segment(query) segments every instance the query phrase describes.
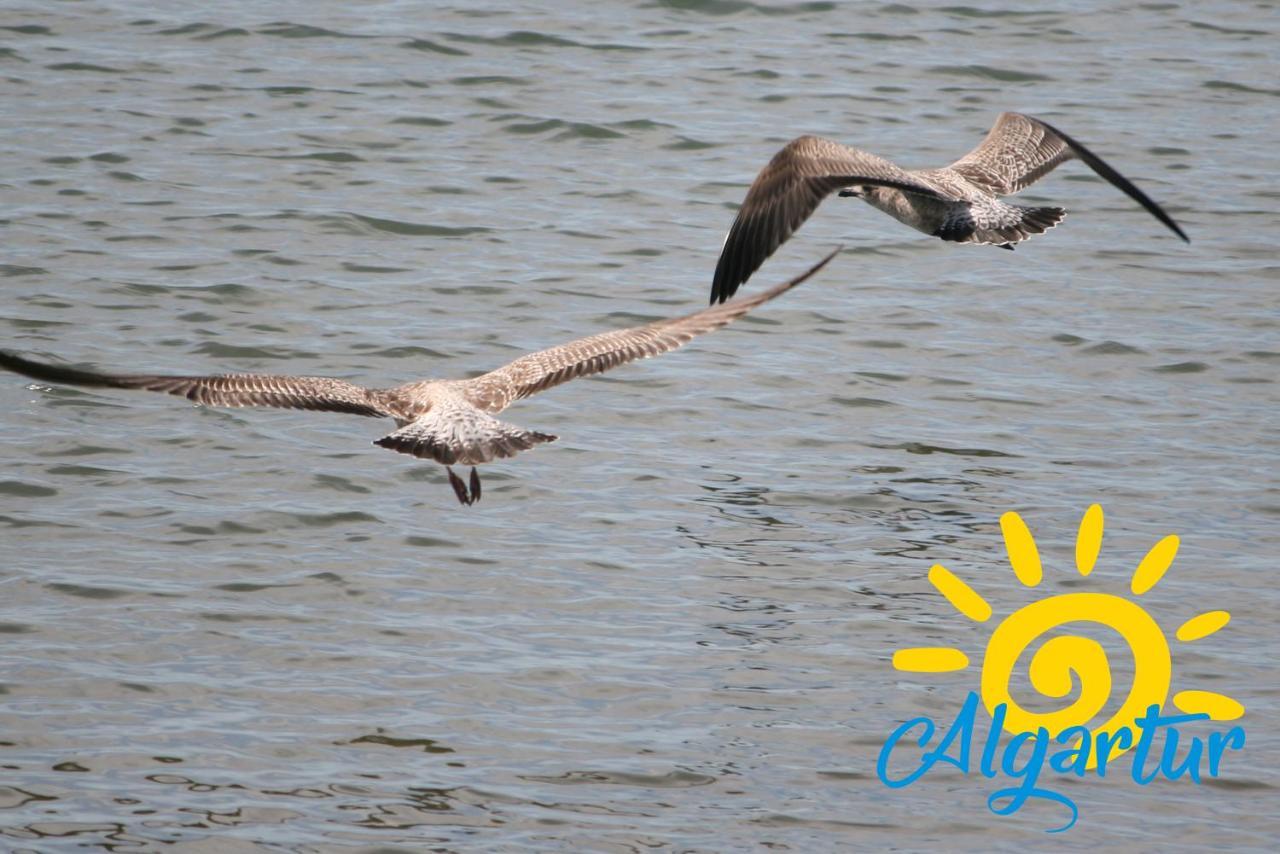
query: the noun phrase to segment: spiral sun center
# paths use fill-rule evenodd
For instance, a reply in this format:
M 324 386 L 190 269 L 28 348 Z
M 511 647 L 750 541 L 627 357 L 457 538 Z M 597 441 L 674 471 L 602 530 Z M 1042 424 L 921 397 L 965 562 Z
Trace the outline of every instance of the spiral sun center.
M 1037 692 L 1055 697 L 1065 696 L 1074 670 L 1080 685 L 1080 696 L 1071 706 L 1049 713 L 1028 712 L 1011 697 L 1010 683 L 1017 660 L 1043 634 L 1066 624 L 1081 623 L 1101 624 L 1120 635 L 1129 646 L 1134 664 L 1133 685 L 1118 711 L 1102 724 L 1089 727 L 1094 736 L 1104 732 L 1112 736 L 1125 727 L 1132 730 L 1150 705 L 1164 706 L 1171 683 L 1172 668 L 1169 646 L 1157 622 L 1139 605 L 1121 597 L 1099 593 L 1071 593 L 1038 600 L 1007 616 L 991 634 L 982 667 L 981 682 L 983 703 L 992 714 L 998 705 L 1006 703 L 1005 729 L 1011 732 L 1033 732 L 1042 727 L 1054 735 L 1074 726 L 1089 724 L 1105 707 L 1111 696 L 1112 678 L 1105 650 L 1095 641 L 1075 636 L 1057 637 L 1042 645 L 1033 658 L 1029 676 Z M 1113 739 L 1107 740 L 1114 745 L 1112 757 L 1124 751 Z M 1095 766 L 1098 757 L 1092 756 L 1089 767 Z

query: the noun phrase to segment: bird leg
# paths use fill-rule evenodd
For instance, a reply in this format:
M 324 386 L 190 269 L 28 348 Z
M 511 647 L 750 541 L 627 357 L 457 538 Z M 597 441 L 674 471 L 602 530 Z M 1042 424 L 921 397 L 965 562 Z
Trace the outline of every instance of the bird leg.
M 473 503 L 473 499 L 470 496 L 466 485 L 461 478 L 452 471 L 451 467 L 446 466 L 450 484 L 454 490 L 456 496 L 461 504 L 466 505 Z
M 445 466 L 448 474 L 450 483 L 460 503 L 464 505 L 470 505 L 479 501 L 481 497 L 481 483 L 476 467 L 471 467 L 469 490 L 467 484 L 457 474 L 453 472 L 451 467 Z

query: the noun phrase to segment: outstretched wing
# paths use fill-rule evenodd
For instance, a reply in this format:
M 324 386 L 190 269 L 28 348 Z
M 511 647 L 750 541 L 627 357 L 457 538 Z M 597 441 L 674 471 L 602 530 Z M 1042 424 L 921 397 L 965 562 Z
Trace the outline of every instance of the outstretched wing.
M 195 376 L 132 375 L 97 373 L 29 360 L 0 350 L 0 366 L 40 381 L 81 386 L 147 390 L 185 397 L 198 404 L 223 407 L 266 407 L 341 412 L 370 416 L 392 416 L 375 392 L 341 380 L 328 378 L 246 374 Z
M 1183 231 L 1164 210 L 1131 182 L 1079 142 L 1039 119 L 1016 113 L 1007 112 L 1001 114 L 982 142 L 972 151 L 948 167 L 971 182 L 999 197 L 1017 192 L 1034 183 L 1062 163 L 1076 156 L 1100 176 L 1135 200 L 1152 215 L 1185 241 L 1190 242 Z
M 724 326 L 755 308 L 805 281 L 825 266 L 841 250 L 837 249 L 801 275 L 766 291 L 678 318 L 657 321 L 647 325 L 598 334 L 521 357 L 501 368 L 470 381 L 479 396 L 485 400 L 490 411 L 498 411 L 512 402 L 576 378 L 603 372 L 624 363 L 661 354 L 680 347 L 697 336 Z
M 444 464 L 478 465 L 499 458 L 509 458 L 540 443 L 555 441 L 556 436 L 529 430 L 501 421 L 469 404 L 464 400 L 438 400 L 426 414 L 374 442 L 381 447 Z
M 759 174 L 750 188 L 726 237 L 713 279 L 711 303 L 722 302 L 731 297 L 774 251 L 791 236 L 829 194 L 839 189 L 857 185 L 885 186 L 937 198 L 947 198 L 935 188 L 883 158 L 818 137 L 804 136 L 792 141 L 777 153 Z

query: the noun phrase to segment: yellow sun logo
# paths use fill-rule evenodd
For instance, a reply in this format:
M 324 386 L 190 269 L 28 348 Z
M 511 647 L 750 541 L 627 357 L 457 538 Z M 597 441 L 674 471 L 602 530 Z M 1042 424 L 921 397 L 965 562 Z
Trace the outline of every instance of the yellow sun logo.
M 1012 734 L 1045 731 L 1054 735 L 1087 726 L 1098 749 L 1091 751 L 1085 767 L 1093 769 L 1103 754 L 1103 764 L 1139 742 L 1135 727 L 1150 707 L 1164 707 L 1171 688 L 1172 667 L 1170 645 L 1158 622 L 1136 601 L 1111 594 L 1085 592 L 1050 596 L 1028 604 L 1005 617 L 993 630 L 982 661 L 981 688 L 982 703 L 997 721 L 996 710 L 1004 705 L 1003 728 Z M 1093 639 L 1070 635 L 1055 636 L 1042 644 L 1031 657 L 1028 671 L 1032 687 L 1045 697 L 1064 698 L 1073 691 L 1073 671 L 1080 681 L 1079 696 L 1068 707 L 1052 712 L 1028 712 L 1011 697 L 1009 683 L 1021 654 L 1041 635 L 1070 623 L 1097 623 L 1119 634 L 1130 647 L 1134 664 L 1132 688 L 1117 711 L 1100 725 L 1088 726 L 1109 704 L 1113 679 L 1104 647 Z M 1018 513 L 1007 512 L 999 520 L 1014 575 L 1027 588 L 1039 587 L 1043 578 L 1042 563 L 1033 537 Z M 963 616 L 982 624 L 994 616 L 990 604 L 961 579 L 941 565 L 933 565 L 928 580 Z M 895 670 L 932 674 L 968 668 L 970 657 L 952 646 L 901 649 L 892 656 Z M 1171 566 L 1179 547 L 1179 538 L 1172 534 L 1157 542 L 1146 554 L 1131 577 L 1130 590 L 1138 598 L 1152 589 Z M 1214 721 L 1233 721 L 1244 714 L 1244 706 L 1231 697 L 1208 691 L 1182 690 L 1172 696 L 1173 705 L 1187 714 L 1206 714 Z M 1075 561 L 1079 575 L 1086 578 L 1093 571 L 1100 550 L 1104 521 L 1101 506 L 1094 504 L 1084 513 L 1076 540 Z M 1178 642 L 1187 643 L 1210 636 L 1228 624 L 1230 613 L 1215 609 L 1189 619 L 1173 632 Z

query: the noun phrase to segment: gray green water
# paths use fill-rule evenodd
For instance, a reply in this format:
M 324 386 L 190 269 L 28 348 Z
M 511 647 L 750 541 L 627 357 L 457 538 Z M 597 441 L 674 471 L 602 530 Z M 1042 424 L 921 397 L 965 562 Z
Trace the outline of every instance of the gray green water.
M 922 167 L 963 154 L 1005 108 L 1041 115 L 1088 143 L 1167 206 L 1195 241 L 1187 247 L 1080 164 L 1067 165 L 1022 198 L 1069 208 L 1065 224 L 1014 253 L 946 245 L 909 231 L 855 200 L 831 200 L 748 286 L 780 282 L 841 242 L 847 249 L 820 277 L 743 322 L 664 357 L 560 388 L 511 409 L 508 419 L 562 440 L 488 469 L 483 503 L 459 508 L 438 469 L 372 447 L 382 424 L 338 415 L 197 409 L 157 395 L 48 389 L 0 376 L 0 543 L 0 849 L 13 850 L 325 851 L 1026 849 L 1271 848 L 1277 835 L 1277 385 L 1277 12 L 1273 3 L 952 5 L 687 2 L 565 4 L 8 2 L 0 9 L 2 347 L 108 368 L 174 372 L 242 370 L 334 375 L 373 385 L 485 371 L 526 350 L 702 306 L 732 209 L 757 169 L 791 135 L 816 132 Z M 1119 593 L 1147 547 L 1169 532 L 1184 538 L 1175 566 L 1143 603 L 1168 627 L 1215 606 L 1233 613 L 1226 631 L 1174 652 L 1174 687 L 1219 690 L 1244 702 L 1249 743 L 1216 783 L 1065 782 L 1082 818 L 1066 836 L 1045 837 L 1062 812 L 1043 803 L 1002 819 L 986 809 L 991 782 L 944 771 L 892 792 L 874 774 L 879 745 L 903 719 L 954 712 L 977 676 L 897 674 L 889 657 L 907 645 L 981 649 L 990 629 L 959 618 L 925 581 L 932 563 L 945 563 L 1006 613 L 1035 596 L 1012 582 L 996 519 L 1018 509 L 1041 541 L 1049 592 L 1071 591 L 1074 527 L 1093 501 L 1108 514 L 1097 585 Z

